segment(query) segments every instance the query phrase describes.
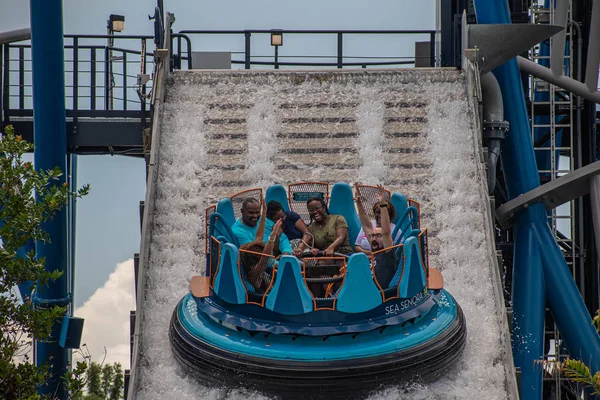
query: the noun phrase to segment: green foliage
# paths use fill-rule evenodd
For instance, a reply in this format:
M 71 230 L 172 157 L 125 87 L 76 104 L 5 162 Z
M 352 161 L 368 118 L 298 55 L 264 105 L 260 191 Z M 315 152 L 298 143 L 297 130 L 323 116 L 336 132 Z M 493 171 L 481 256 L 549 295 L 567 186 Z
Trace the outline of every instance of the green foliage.
M 597 310 L 595 315 L 592 320 L 592 323 L 598 332 L 600 332 L 600 310 Z
M 119 400 L 124 397 L 124 376 L 121 364 L 116 362 L 113 366 L 114 374 L 111 388 L 108 394 L 107 400 Z
M 104 398 L 104 393 L 102 387 L 102 369 L 101 365 L 93 361 L 89 366 L 87 373 L 87 391 L 89 396 L 96 396 L 99 398 Z
M 15 399 L 36 399 L 38 386 L 47 381 L 47 368 L 34 366 L 28 355 L 34 339 L 44 339 L 49 337 L 53 326 L 64 314 L 66 309 L 61 307 L 36 308 L 28 298 L 21 302 L 13 289 L 15 285 L 29 281 L 35 282 L 34 288 L 57 279 L 62 275 L 59 271 L 48 272 L 44 270 L 45 259 L 36 259 L 33 250 L 23 257 L 19 257 L 17 253 L 28 241 L 38 240 L 49 243 L 51 239 L 43 229 L 43 224 L 51 219 L 74 197 L 82 197 L 88 193 L 89 187 L 85 186 L 74 193 L 70 192 L 67 184 L 58 185 L 62 173 L 58 167 L 47 171 L 36 171 L 31 163 L 23 161 L 24 153 L 31 151 L 33 146 L 15 135 L 12 126 L 7 126 L 0 142 L 0 223 L 0 272 L 0 398 Z M 71 373 L 66 379 L 77 379 L 78 375 Z M 73 390 L 79 384 L 73 381 Z
M 573 382 L 580 383 L 587 387 L 591 388 L 593 392 L 592 394 L 596 394 L 600 393 L 600 372 L 596 372 L 596 374 L 592 376 L 589 367 L 579 360 L 567 359 L 562 363 L 561 368 L 562 373 L 570 380 Z
M 542 360 L 535 362 L 540 365 L 548 372 L 552 375 L 557 374 L 562 374 L 572 383 L 579 384 L 586 388 L 590 389 L 593 395 L 600 394 L 600 370 L 593 375 L 592 375 L 588 366 L 582 361 L 568 358 L 565 361 L 561 362 L 554 360 L 550 361 Z M 576 389 L 571 391 L 574 396 L 578 396 Z
M 109 364 L 105 364 L 102 368 L 102 376 L 101 383 L 102 381 L 103 394 L 104 398 L 107 398 L 109 394 L 111 386 L 113 382 L 114 378 L 114 373 L 112 365 Z
M 86 373 L 88 364 L 89 357 L 85 357 L 87 361 L 81 361 L 77 362 L 75 366 L 72 366 L 71 370 L 67 372 L 64 378 L 66 382 L 68 391 L 71 395 L 74 400 L 82 398 L 82 393 L 84 389 L 85 385 L 84 377 Z
M 73 400 L 119 400 L 123 398 L 124 392 L 123 371 L 120 363 L 108 364 L 103 365 L 92 361 L 87 369 L 86 374 L 87 389 L 85 394 L 81 393 L 76 396 Z
M 567 358 L 564 362 L 552 361 L 541 361 L 537 363 L 544 366 L 547 371 L 553 371 L 555 368 L 557 372 L 563 374 L 570 382 L 583 385 L 586 388 L 590 389 L 593 395 L 600 394 L 600 370 L 593 375 L 592 375 L 588 366 L 582 361 Z M 596 313 L 591 322 L 598 332 L 600 333 L 600 310 L 597 310 Z M 575 391 L 572 394 L 577 395 Z

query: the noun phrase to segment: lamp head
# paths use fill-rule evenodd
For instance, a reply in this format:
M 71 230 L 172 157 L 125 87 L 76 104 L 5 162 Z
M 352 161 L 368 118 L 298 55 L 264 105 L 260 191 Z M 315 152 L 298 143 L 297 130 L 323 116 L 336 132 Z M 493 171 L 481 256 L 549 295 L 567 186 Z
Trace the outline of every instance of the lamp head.
M 271 45 L 274 46 L 282 46 L 283 42 L 283 34 L 281 29 L 275 29 L 271 30 Z
M 120 32 L 124 30 L 124 25 L 125 17 L 122 15 L 111 14 L 109 17 L 109 22 L 108 20 L 109 25 L 108 27 L 111 31 L 116 32 Z

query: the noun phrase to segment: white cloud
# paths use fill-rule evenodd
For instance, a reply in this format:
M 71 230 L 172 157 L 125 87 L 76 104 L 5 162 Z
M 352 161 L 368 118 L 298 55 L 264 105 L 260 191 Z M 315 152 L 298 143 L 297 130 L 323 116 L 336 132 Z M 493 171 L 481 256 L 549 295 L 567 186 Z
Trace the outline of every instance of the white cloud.
M 128 369 L 130 365 L 129 336 L 129 320 L 130 310 L 135 310 L 134 287 L 134 277 L 133 258 L 116 265 L 115 270 L 102 287 L 98 288 L 92 296 L 80 307 L 75 310 L 75 316 L 85 319 L 81 344 L 86 344 L 93 361 L 100 362 L 104 359 L 104 351 L 106 347 L 106 363 L 120 362 L 124 369 Z M 80 357 L 74 353 L 74 361 Z

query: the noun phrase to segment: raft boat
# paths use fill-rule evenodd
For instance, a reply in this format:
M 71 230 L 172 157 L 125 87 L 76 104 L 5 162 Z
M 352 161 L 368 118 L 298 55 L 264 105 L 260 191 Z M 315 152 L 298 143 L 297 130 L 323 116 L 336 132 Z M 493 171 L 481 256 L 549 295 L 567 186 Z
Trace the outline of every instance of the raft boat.
M 426 382 L 444 373 L 459 359 L 466 342 L 466 324 L 462 310 L 456 301 L 443 287 L 443 279 L 438 269 L 428 267 L 427 230 L 420 230 L 419 204 L 398 193 L 390 194 L 390 201 L 397 210 L 394 237 L 400 228 L 402 243 L 395 246 L 399 262 L 393 279 L 387 287 L 381 287 L 374 274 L 374 263 L 363 253 L 346 256 L 299 258 L 284 254 L 273 266 L 271 284 L 264 294 L 253 292 L 240 272 L 238 243 L 231 230 L 241 203 L 248 197 L 263 198 L 261 189 L 251 189 L 220 201 L 206 210 L 206 273 L 191 279 L 190 290 L 175 308 L 170 325 L 169 338 L 174 355 L 183 367 L 203 383 L 213 386 L 243 387 L 286 398 L 353 398 L 382 387 L 417 381 Z M 360 230 L 351 187 L 345 183 L 336 183 L 330 191 L 327 183 L 303 182 L 289 185 L 287 190 L 281 185 L 270 186 L 266 192 L 266 201 L 278 200 L 286 211 L 291 209 L 307 219 L 306 199 L 317 196 L 328 199 L 329 213 L 344 215 L 348 223 L 351 244 Z M 309 278 L 308 269 L 325 263 L 338 267 L 338 273 L 331 277 Z M 331 297 L 316 298 L 309 288 L 314 283 L 336 284 L 338 288 Z M 360 185 L 360 194 L 364 202 L 374 201 L 375 187 Z

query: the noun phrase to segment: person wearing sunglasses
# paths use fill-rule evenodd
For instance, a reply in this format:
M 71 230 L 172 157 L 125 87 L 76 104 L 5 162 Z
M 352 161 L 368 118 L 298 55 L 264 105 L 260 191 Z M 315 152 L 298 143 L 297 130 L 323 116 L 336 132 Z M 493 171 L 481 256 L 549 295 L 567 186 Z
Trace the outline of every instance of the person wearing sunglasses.
M 368 217 L 361 199 L 359 195 L 356 196 L 356 202 L 359 216 L 362 228 L 369 242 L 372 252 L 371 256 L 373 259 L 375 276 L 379 284 L 383 289 L 387 288 L 395 273 L 398 265 L 398 258 L 396 248 L 392 248 L 393 244 L 391 223 L 389 213 L 385 212 L 390 205 L 387 199 L 387 194 L 382 184 L 378 186 L 380 200 L 378 204 L 381 211 L 381 226 L 377 226 L 373 227 L 372 221 Z M 355 186 L 358 194 L 358 182 Z
M 362 252 L 368 255 L 372 255 L 371 241 L 361 227 L 361 229 L 358 234 L 354 246 L 354 252 Z M 379 202 L 376 202 L 372 208 L 375 219 L 371 220 L 372 228 L 381 227 L 381 209 Z M 396 214 L 394 206 L 389 201 L 384 209 L 387 210 L 390 222 L 395 218 Z M 394 239 L 394 243 L 401 244 L 402 242 L 402 231 L 399 229 Z M 390 229 L 392 233 L 396 226 L 394 223 L 390 223 Z M 360 195 L 357 188 L 357 203 L 361 202 Z

